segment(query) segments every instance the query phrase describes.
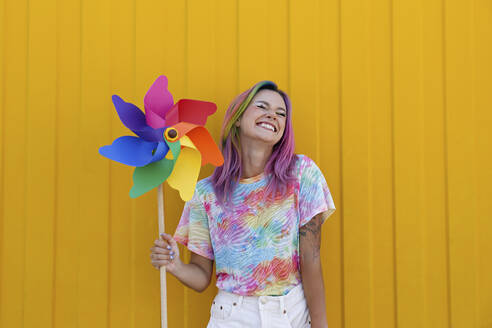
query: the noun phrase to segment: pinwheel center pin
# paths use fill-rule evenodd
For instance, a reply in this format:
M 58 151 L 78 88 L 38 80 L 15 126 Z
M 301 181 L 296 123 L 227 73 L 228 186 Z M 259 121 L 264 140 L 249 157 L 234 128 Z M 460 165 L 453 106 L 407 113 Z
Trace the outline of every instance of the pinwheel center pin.
M 171 127 L 170 127 L 166 129 L 164 133 L 164 137 L 165 137 L 167 141 L 172 142 L 173 142 L 178 139 L 178 132 L 175 128 Z

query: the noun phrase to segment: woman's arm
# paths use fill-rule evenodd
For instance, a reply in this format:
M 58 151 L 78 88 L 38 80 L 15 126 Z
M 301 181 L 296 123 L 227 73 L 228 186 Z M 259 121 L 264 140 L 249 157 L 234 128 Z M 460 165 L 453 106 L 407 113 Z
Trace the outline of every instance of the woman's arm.
M 186 264 L 179 260 L 179 264 L 173 272 L 169 271 L 184 284 L 189 287 L 196 291 L 201 292 L 205 290 L 209 285 L 211 280 L 213 261 L 200 255 L 191 252 L 190 263 Z
M 311 319 L 311 327 L 316 328 L 321 327 L 328 328 L 326 315 L 325 296 L 320 254 L 321 236 L 322 212 L 314 217 L 299 230 L 300 244 L 300 265 L 303 287 Z
M 186 264 L 181 261 L 179 254 L 179 249 L 176 242 L 171 235 L 167 234 L 163 235 L 164 240 L 155 240 L 155 246 L 151 248 L 151 262 L 157 269 L 164 265 L 167 271 L 172 274 L 185 285 L 199 292 L 203 291 L 209 286 L 213 269 L 213 261 L 200 255 L 191 252 L 190 263 Z

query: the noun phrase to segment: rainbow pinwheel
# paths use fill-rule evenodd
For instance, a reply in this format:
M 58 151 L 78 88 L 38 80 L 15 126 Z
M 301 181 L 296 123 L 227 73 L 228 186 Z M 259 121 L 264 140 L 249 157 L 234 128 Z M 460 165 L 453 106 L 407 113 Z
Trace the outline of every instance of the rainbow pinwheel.
M 208 116 L 216 112 L 216 104 L 209 102 L 186 99 L 181 99 L 174 105 L 172 94 L 167 90 L 168 82 L 166 76 L 160 75 L 149 89 L 144 98 L 144 104 L 145 114 L 136 106 L 123 100 L 117 95 L 112 95 L 112 101 L 123 124 L 138 136 L 123 136 L 118 138 L 110 145 L 99 148 L 100 154 L 112 160 L 134 167 L 133 180 L 134 184 L 130 191 L 130 197 L 136 198 L 158 186 L 166 180 L 172 188 L 179 190 L 181 198 L 185 201 L 189 200 L 193 195 L 200 168 L 200 166 L 209 163 L 218 166 L 223 165 L 223 158 L 221 153 L 211 136 L 204 126 Z

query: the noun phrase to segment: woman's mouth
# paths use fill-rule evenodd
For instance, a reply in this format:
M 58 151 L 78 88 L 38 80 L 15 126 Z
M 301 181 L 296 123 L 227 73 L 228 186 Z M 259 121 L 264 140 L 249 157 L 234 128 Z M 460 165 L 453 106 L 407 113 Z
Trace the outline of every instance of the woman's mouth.
M 275 126 L 269 123 L 263 122 L 259 122 L 261 123 L 257 123 L 257 126 L 259 126 L 265 129 L 273 132 L 277 132 L 277 130 Z

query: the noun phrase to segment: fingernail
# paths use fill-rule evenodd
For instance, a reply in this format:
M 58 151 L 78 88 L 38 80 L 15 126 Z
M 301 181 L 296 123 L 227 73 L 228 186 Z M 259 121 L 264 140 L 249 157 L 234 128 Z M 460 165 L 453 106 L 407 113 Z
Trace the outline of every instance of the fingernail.
M 169 250 L 172 248 L 168 245 L 167 248 Z
M 171 250 L 170 255 L 174 255 L 174 251 L 172 251 Z
M 171 257 L 170 255 L 171 261 L 174 257 L 171 255 Z

